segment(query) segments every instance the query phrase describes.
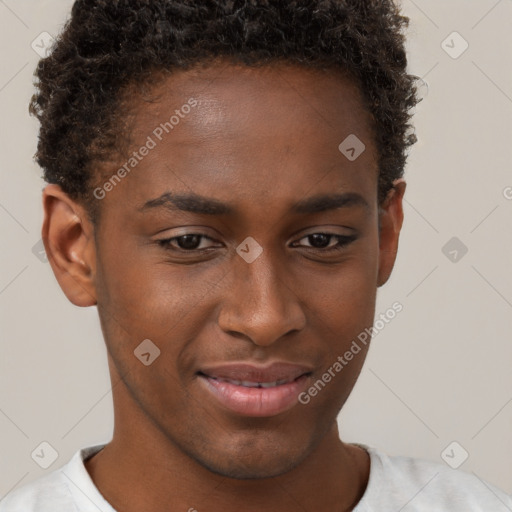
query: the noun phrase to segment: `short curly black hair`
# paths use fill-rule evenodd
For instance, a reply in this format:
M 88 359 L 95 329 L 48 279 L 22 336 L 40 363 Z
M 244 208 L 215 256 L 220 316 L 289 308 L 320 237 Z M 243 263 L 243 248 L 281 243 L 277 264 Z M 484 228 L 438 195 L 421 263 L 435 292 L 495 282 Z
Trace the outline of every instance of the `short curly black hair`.
M 313 68 L 342 70 L 357 82 L 374 123 L 375 141 L 379 157 L 378 200 L 382 202 L 395 179 L 402 177 L 408 148 L 417 141 L 410 122 L 410 109 L 418 103 L 416 76 L 408 74 L 403 28 L 410 23 L 393 0 L 76 0 L 69 19 L 53 45 L 48 56 L 40 60 L 34 74 L 37 78 L 29 110 L 41 122 L 36 160 L 43 169 L 45 182 L 58 184 L 72 199 L 82 201 L 94 221 L 97 202 L 92 196 L 96 165 L 112 159 L 113 152 L 121 149 L 123 118 L 134 86 L 153 85 L 161 74 L 210 62 L 218 57 L 249 66 L 270 64 L 280 62 Z

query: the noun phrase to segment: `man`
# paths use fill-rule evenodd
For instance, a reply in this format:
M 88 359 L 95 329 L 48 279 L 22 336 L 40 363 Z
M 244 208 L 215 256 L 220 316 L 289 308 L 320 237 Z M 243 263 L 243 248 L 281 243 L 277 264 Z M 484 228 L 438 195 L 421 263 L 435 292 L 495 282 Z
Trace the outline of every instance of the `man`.
M 403 217 L 405 149 L 416 141 L 409 131 L 409 109 L 416 104 L 414 77 L 407 75 L 402 29 L 407 21 L 391 1 L 273 1 L 77 0 L 52 53 L 37 66 L 38 88 L 30 108 L 42 123 L 37 158 L 45 173 L 43 241 L 55 275 L 68 300 L 81 307 L 97 305 L 108 353 L 113 390 L 115 425 L 112 442 L 79 450 L 67 465 L 16 491 L 0 502 L 0 512 L 137 511 L 399 511 L 504 511 L 512 509 L 512 500 L 502 491 L 466 473 L 431 462 L 404 457 L 391 457 L 368 445 L 344 443 L 339 437 L 336 420 L 360 373 L 369 346 L 360 336 L 374 324 L 376 289 L 386 283 L 394 265 Z

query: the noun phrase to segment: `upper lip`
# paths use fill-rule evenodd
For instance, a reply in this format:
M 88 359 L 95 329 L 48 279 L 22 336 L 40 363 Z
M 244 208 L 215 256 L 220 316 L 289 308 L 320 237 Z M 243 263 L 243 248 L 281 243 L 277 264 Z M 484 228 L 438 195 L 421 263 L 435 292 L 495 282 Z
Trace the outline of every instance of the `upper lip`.
M 267 383 L 271 382 L 282 381 L 290 382 L 307 373 L 312 372 L 312 368 L 308 366 L 284 362 L 275 362 L 266 366 L 259 366 L 247 363 L 233 363 L 201 368 L 199 373 L 214 378 L 230 380 Z

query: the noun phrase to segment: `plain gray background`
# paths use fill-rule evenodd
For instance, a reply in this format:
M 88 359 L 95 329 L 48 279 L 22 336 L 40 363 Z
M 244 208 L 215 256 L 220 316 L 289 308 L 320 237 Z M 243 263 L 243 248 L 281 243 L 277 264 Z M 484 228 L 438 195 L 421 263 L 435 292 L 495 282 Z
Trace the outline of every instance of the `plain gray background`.
M 342 439 L 374 445 L 387 452 L 461 464 L 459 469 L 473 473 L 511 494 L 512 490 L 512 180 L 512 31 L 512 0 L 402 0 L 403 12 L 412 19 L 408 33 L 409 71 L 425 79 L 424 100 L 417 108 L 414 121 L 419 142 L 411 149 L 405 176 L 407 180 L 404 227 L 394 273 L 387 285 L 379 290 L 376 313 L 384 312 L 397 300 L 404 310 L 375 337 L 360 378 L 339 419 Z M 60 289 L 49 266 L 37 251 L 42 219 L 40 170 L 32 159 L 36 146 L 38 123 L 28 115 L 27 107 L 32 91 L 32 74 L 47 36 L 58 34 L 73 3 L 69 0 L 0 0 L 0 101 L 2 116 L 0 127 L 0 217 L 2 240 L 0 284 L 1 330 L 0 381 L 0 498 L 11 490 L 63 465 L 78 448 L 110 440 L 113 426 L 112 399 L 104 345 L 95 308 L 81 309 L 69 303 Z M 45 470 L 30 455 L 45 441 L 57 451 L 59 457 Z

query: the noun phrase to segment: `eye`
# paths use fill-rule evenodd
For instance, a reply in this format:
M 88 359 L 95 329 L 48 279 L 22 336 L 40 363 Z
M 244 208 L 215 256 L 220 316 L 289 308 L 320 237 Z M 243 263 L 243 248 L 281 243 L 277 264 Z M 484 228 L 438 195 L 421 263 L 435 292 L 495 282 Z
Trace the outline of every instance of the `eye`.
M 191 233 L 157 241 L 158 245 L 169 251 L 199 253 L 215 247 L 214 245 L 203 245 L 202 241 L 213 241 L 213 239 L 204 234 L 196 233 Z M 314 251 L 325 253 L 340 251 L 356 239 L 356 235 L 341 235 L 326 233 L 312 233 L 299 240 L 307 240 L 311 245 L 303 245 L 303 247 L 309 248 Z
M 302 238 L 301 240 L 306 240 L 311 244 L 309 247 L 314 250 L 319 252 L 328 253 L 334 251 L 341 251 L 345 247 L 358 238 L 354 235 L 346 236 L 348 235 L 341 235 L 326 233 L 312 233 Z M 334 240 L 335 244 L 331 244 Z
M 204 240 L 209 240 L 213 241 L 211 238 L 203 234 L 196 233 L 192 233 L 157 241 L 160 246 L 167 250 L 172 250 L 186 252 L 200 251 L 205 250 L 211 247 L 201 247 L 201 242 Z

